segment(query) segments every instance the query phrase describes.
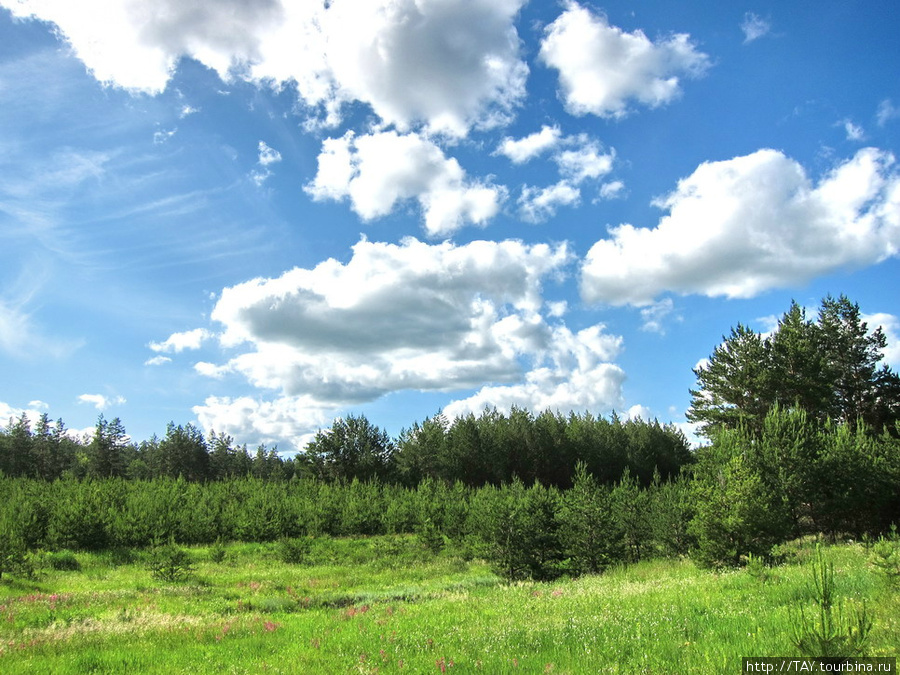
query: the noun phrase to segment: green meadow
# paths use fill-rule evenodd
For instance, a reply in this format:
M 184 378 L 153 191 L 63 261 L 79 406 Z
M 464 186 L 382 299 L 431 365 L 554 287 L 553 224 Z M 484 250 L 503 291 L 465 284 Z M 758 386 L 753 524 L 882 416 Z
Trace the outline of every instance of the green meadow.
M 168 583 L 153 577 L 148 567 L 149 551 L 125 549 L 62 556 L 73 569 L 54 569 L 49 553 L 30 578 L 5 575 L 0 582 L 0 672 L 5 673 L 439 673 L 739 673 L 741 656 L 793 656 L 796 631 L 815 622 L 814 543 L 791 543 L 784 563 L 773 568 L 755 564 L 725 571 L 701 570 L 688 560 L 647 561 L 610 568 L 606 573 L 550 582 L 504 582 L 485 562 L 449 551 L 429 552 L 414 535 L 348 538 L 322 537 L 311 541 L 300 564 L 285 563 L 277 543 L 185 548 L 190 561 L 184 577 Z M 873 550 L 858 543 L 822 547 L 821 556 L 833 565 L 836 606 L 848 617 L 863 610 L 872 622 L 863 653 L 870 656 L 897 656 L 900 639 L 900 594 L 894 581 L 873 565 Z

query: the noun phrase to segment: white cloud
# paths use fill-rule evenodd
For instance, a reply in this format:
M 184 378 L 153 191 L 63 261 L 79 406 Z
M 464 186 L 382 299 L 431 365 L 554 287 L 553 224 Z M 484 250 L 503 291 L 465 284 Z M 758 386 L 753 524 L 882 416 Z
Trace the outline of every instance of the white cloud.
M 13 423 L 19 419 L 24 413 L 29 423 L 33 426 L 40 418 L 47 408 L 46 404 L 40 401 L 33 401 L 29 403 L 27 408 L 20 408 L 12 406 L 4 402 L 0 401 L 0 428 L 6 427 L 8 424 Z
M 8 282 L 11 291 L 16 297 L 4 298 L 0 296 L 0 353 L 5 353 L 18 358 L 44 358 L 48 357 L 59 358 L 69 355 L 81 345 L 71 340 L 64 340 L 52 335 L 47 335 L 42 327 L 34 319 L 29 307 L 34 297 L 39 292 L 38 288 L 19 289 L 20 282 Z
M 160 342 L 151 342 L 148 346 L 152 351 L 160 353 L 180 353 L 186 350 L 197 350 L 203 345 L 201 344 L 212 336 L 210 332 L 202 328 L 198 328 L 189 331 L 174 333 L 164 341 Z
M 469 180 L 457 161 L 446 157 L 441 149 L 431 141 L 417 134 L 405 134 L 390 131 L 357 136 L 350 131 L 341 138 L 326 139 L 318 159 L 318 171 L 314 179 L 305 189 L 316 200 L 349 198 L 354 211 L 362 218 L 368 220 L 388 215 L 403 200 L 416 200 L 422 208 L 426 232 L 432 236 L 447 235 L 468 224 L 483 225 L 496 214 L 506 194 L 504 188 Z
M 87 403 L 93 405 L 98 411 L 103 411 L 112 406 L 126 404 L 126 399 L 121 396 L 110 397 L 100 394 L 83 394 L 78 397 L 78 401 L 81 403 Z
M 528 158 L 551 148 L 557 148 L 552 157 L 562 179 L 553 185 L 542 188 L 525 185 L 518 200 L 520 217 L 529 222 L 540 222 L 553 217 L 560 206 L 574 206 L 580 202 L 581 192 L 578 186 L 588 180 L 600 178 L 612 172 L 615 159 L 615 150 L 605 152 L 598 141 L 585 134 L 575 136 L 561 137 L 557 131 L 553 136 L 552 144 L 542 142 L 539 138 L 550 127 L 545 127 L 542 131 L 515 142 L 507 139 L 512 145 L 501 144 L 501 150 L 505 148 L 511 158 Z
M 674 304 L 671 298 L 665 298 L 662 300 L 644 307 L 640 311 L 643 322 L 641 329 L 648 332 L 652 332 L 664 334 L 664 322 L 674 310 Z
M 741 24 L 741 29 L 745 37 L 744 44 L 747 44 L 767 35 L 771 30 L 771 23 L 755 14 L 751 12 L 747 12 L 744 16 L 743 20 Z
M 262 139 L 258 144 L 258 164 L 260 168 L 252 171 L 250 175 L 252 179 L 259 187 L 273 174 L 269 166 L 282 161 L 281 153 L 277 150 L 268 146 Z
M 200 112 L 200 108 L 197 108 L 190 105 L 183 105 L 178 117 L 182 119 L 189 116 Z
M 177 132 L 177 128 L 174 128 L 170 130 L 161 130 L 154 132 L 153 139 L 153 143 L 156 145 L 160 145 L 164 144 L 170 140 Z
M 195 410 L 204 426 L 245 438 L 239 427 L 270 439 L 286 433 L 284 425 L 293 418 L 292 438 L 314 430 L 313 421 L 330 418 L 343 407 L 374 400 L 393 391 L 449 391 L 481 388 L 467 405 L 516 403 L 537 408 L 609 409 L 618 405 L 624 373 L 612 361 L 621 349 L 621 340 L 597 325 L 574 333 L 562 324 L 550 324 L 543 313 L 558 320 L 564 305 L 549 306 L 543 299 L 542 283 L 564 271 L 572 259 L 566 246 L 528 245 L 518 241 L 426 244 L 409 238 L 398 245 L 360 240 L 346 264 L 330 259 L 310 269 L 295 268 L 276 278 L 254 280 L 224 289 L 210 317 L 223 326 L 222 346 L 237 352 L 225 364 L 197 363 L 195 370 L 211 376 L 238 375 L 275 398 L 209 399 Z
M 530 371 L 526 373 L 524 382 L 508 385 L 492 385 L 483 387 L 473 395 L 465 399 L 453 401 L 443 409 L 443 413 L 450 418 L 463 416 L 470 413 L 477 414 L 487 406 L 508 413 L 513 406 L 538 411 L 548 410 L 557 411 L 608 411 L 622 405 L 622 387 L 626 373 L 611 361 L 621 352 L 622 338 L 605 333 L 603 325 L 596 325 L 573 334 L 567 327 L 557 327 L 553 329 L 550 346 Z
M 510 137 L 504 137 L 495 153 L 505 156 L 515 164 L 522 164 L 540 155 L 557 147 L 561 139 L 561 133 L 559 128 L 545 125 L 539 131 L 517 140 Z
M 589 179 L 595 179 L 607 175 L 612 171 L 615 158 L 615 151 L 604 152 L 598 142 L 581 135 L 574 141 L 577 145 L 574 149 L 561 151 L 553 157 L 557 164 L 561 174 L 569 180 L 577 184 Z
M 642 420 L 646 422 L 652 421 L 651 412 L 649 408 L 640 404 L 636 404 L 628 408 L 624 415 L 627 420 Z
M 857 142 L 862 142 L 865 138 L 865 132 L 863 128 L 849 120 L 843 120 L 842 124 L 846 134 L 847 140 Z
M 543 221 L 554 216 L 558 207 L 563 206 L 573 206 L 578 204 L 581 194 L 579 189 L 565 180 L 545 188 L 540 188 L 525 186 L 519 199 L 519 215 L 524 220 L 535 223 Z
M 897 316 L 885 313 L 875 313 L 861 315 L 862 320 L 867 324 L 869 330 L 874 330 L 880 327 L 887 340 L 887 345 L 883 353 L 883 362 L 895 370 L 900 368 L 900 320 Z
M 315 434 L 316 430 L 327 425 L 332 417 L 310 397 L 294 397 L 284 396 L 271 401 L 262 401 L 249 397 L 208 397 L 202 405 L 194 406 L 192 410 L 205 432 L 215 431 L 219 434 L 227 434 L 252 446 L 260 444 L 270 445 L 287 440 L 294 450 L 302 450 Z
M 507 119 L 524 95 L 528 68 L 519 56 L 521 44 L 513 22 L 524 0 L 277 0 L 202 0 L 186 3 L 181 0 L 79 0 L 0 0 L 16 17 L 32 17 L 55 23 L 74 51 L 99 81 L 122 88 L 156 94 L 165 89 L 182 57 L 190 57 L 215 70 L 225 82 L 236 76 L 280 87 L 294 82 L 300 98 L 310 106 L 321 107 L 330 122 L 337 122 L 342 104 L 357 101 L 368 104 L 385 123 L 404 129 L 422 122 L 432 131 L 464 136 L 472 125 L 488 125 Z
M 610 238 L 596 242 L 587 254 L 582 271 L 582 295 L 588 302 L 647 305 L 664 292 L 747 298 L 769 289 L 804 283 L 815 277 L 838 269 L 870 266 L 897 254 L 900 249 L 900 179 L 893 167 L 893 155 L 867 147 L 813 184 L 801 165 L 776 150 L 763 150 L 728 161 L 703 163 L 672 192 L 655 203 L 668 212 L 652 230 L 625 224 L 609 229 Z
M 599 116 L 621 118 L 628 114 L 630 102 L 635 101 L 653 108 L 670 102 L 680 94 L 680 75 L 695 77 L 702 75 L 709 66 L 709 57 L 697 50 L 687 34 L 677 34 L 657 42 L 650 41 L 641 30 L 629 33 L 609 24 L 605 16 L 595 14 L 571 0 L 562 14 L 547 27 L 540 51 L 540 59 L 549 66 L 558 70 L 563 99 L 568 111 L 576 115 L 594 114 Z
M 151 366 L 160 366 L 169 363 L 173 360 L 168 357 L 159 355 L 148 359 L 144 362 L 144 365 Z
M 603 184 L 601 187 L 599 193 L 601 199 L 616 199 L 623 195 L 625 188 L 625 184 L 620 179 Z
M 879 103 L 876 115 L 877 122 L 880 127 L 884 127 L 890 120 L 900 117 L 900 108 L 895 107 L 890 99 L 885 99 Z
M 282 157 L 279 151 L 269 146 L 262 140 L 258 144 L 258 163 L 263 166 L 267 166 L 281 161 Z

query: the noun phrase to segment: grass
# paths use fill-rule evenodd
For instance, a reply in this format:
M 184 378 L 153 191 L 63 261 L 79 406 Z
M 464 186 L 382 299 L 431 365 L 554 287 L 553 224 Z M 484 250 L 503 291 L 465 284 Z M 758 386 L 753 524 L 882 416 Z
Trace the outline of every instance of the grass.
M 80 570 L 45 570 L 34 580 L 13 578 L 0 581 L 0 672 L 6 673 L 443 673 L 734 673 L 740 670 L 740 656 L 792 656 L 791 636 L 797 608 L 813 604 L 808 562 L 793 562 L 760 575 L 741 570 L 721 572 L 701 571 L 688 561 L 655 561 L 614 569 L 604 575 L 549 583 L 502 583 L 482 562 L 429 553 L 409 537 L 377 537 L 361 539 L 321 539 L 314 542 L 303 565 L 281 563 L 276 544 L 229 544 L 222 562 L 212 562 L 210 548 L 189 548 L 195 570 L 186 583 L 165 584 L 154 580 L 140 559 L 116 565 L 110 555 L 77 553 Z M 825 550 L 835 566 L 837 593 L 851 601 L 865 601 L 875 620 L 867 655 L 896 656 L 900 642 L 900 593 L 868 566 L 866 551 L 860 545 L 843 545 Z

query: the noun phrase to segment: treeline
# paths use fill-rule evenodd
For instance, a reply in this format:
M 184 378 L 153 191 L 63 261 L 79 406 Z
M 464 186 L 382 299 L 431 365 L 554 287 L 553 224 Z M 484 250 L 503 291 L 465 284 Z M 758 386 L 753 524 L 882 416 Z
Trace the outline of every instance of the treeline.
M 735 565 L 751 554 L 765 560 L 777 557 L 778 545 L 804 535 L 875 537 L 887 531 L 900 515 L 900 439 L 889 433 L 876 434 L 858 425 L 819 424 L 803 411 L 774 409 L 766 416 L 760 432 L 744 430 L 721 432 L 710 446 L 698 450 L 698 460 L 667 480 L 657 471 L 645 485 L 627 467 L 617 481 L 603 482 L 579 461 L 568 489 L 514 478 L 504 484 L 475 486 L 425 477 L 414 486 L 371 480 L 318 479 L 270 480 L 250 476 L 198 483 L 183 477 L 133 481 L 121 478 L 74 480 L 0 479 L 0 555 L 6 549 L 99 549 L 143 547 L 171 539 L 181 544 L 206 544 L 220 540 L 267 541 L 301 537 L 416 533 L 426 547 L 437 550 L 449 545 L 462 554 L 487 558 L 507 577 L 544 579 L 559 575 L 602 571 L 609 565 L 660 556 L 691 556 L 704 565 Z
M 572 489 L 565 491 L 535 483 L 528 487 L 517 479 L 503 486 L 475 487 L 426 479 L 414 488 L 377 482 L 272 481 L 248 477 L 201 484 L 180 479 L 128 480 L 123 479 L 42 481 L 33 479 L 0 479 L 0 575 L 5 561 L 16 559 L 16 551 L 135 549 L 170 540 L 183 545 L 237 540 L 262 542 L 303 537 L 417 533 L 423 546 L 435 551 L 452 546 L 460 555 L 484 557 L 494 562 L 499 572 L 510 578 L 549 578 L 565 573 L 598 572 L 616 562 L 658 555 L 672 555 L 688 552 L 686 494 L 682 480 L 664 484 L 658 479 L 643 489 L 629 473 L 613 486 L 603 486 L 579 466 Z
M 133 444 L 119 421 L 100 418 L 92 438 L 79 444 L 45 416 L 32 428 L 22 415 L 0 437 L 0 568 L 29 549 L 134 547 L 169 538 L 188 544 L 227 540 L 265 541 L 304 536 L 416 533 L 430 549 L 450 545 L 467 554 L 485 556 L 508 578 L 550 578 L 563 573 L 597 572 L 611 564 L 659 555 L 691 555 L 703 565 L 735 565 L 751 556 L 775 558 L 780 544 L 805 535 L 876 537 L 900 520 L 900 377 L 881 362 L 886 340 L 880 330 L 869 331 L 857 306 L 843 298 L 826 298 L 815 322 L 795 303 L 768 337 L 738 326 L 696 372 L 698 380 L 689 417 L 702 424 L 711 443 L 693 453 L 677 428 L 639 420 L 602 419 L 591 415 L 490 411 L 449 421 L 438 414 L 392 438 L 361 415 L 338 419 L 291 459 L 262 446 L 252 455 L 228 436 L 204 435 L 192 426 L 169 425 L 165 437 Z
M 189 482 L 218 481 L 244 476 L 277 481 L 313 477 L 325 481 L 375 480 L 414 486 L 426 478 L 475 486 L 506 483 L 518 478 L 528 484 L 538 481 L 547 486 L 570 487 L 578 462 L 603 483 L 618 481 L 626 469 L 646 486 L 656 471 L 668 479 L 693 459 L 687 442 L 680 430 L 654 422 L 599 418 L 588 414 L 533 413 L 514 408 L 509 415 L 486 409 L 480 416 L 471 415 L 448 422 L 441 414 L 414 425 L 395 439 L 360 415 L 337 419 L 331 428 L 320 431 L 308 446 L 294 457 L 281 457 L 275 448 L 258 447 L 253 454 L 229 436 L 211 433 L 208 439 L 195 426 L 169 424 L 164 437 L 136 443 L 130 440 L 120 420 L 100 417 L 91 439 L 81 443 L 67 435 L 63 421 L 52 423 L 45 414 L 32 426 L 25 414 L 11 421 L 0 435 L 0 471 L 4 476 L 55 480 L 61 478 L 124 478 L 138 480 L 181 477 Z
M 181 544 L 202 544 L 222 540 L 267 541 L 308 536 L 416 533 L 428 548 L 451 546 L 467 555 L 485 556 L 508 578 L 551 578 L 555 575 L 602 571 L 607 565 L 657 556 L 690 555 L 704 565 L 736 565 L 751 554 L 765 559 L 777 556 L 778 545 L 802 535 L 876 537 L 900 517 L 900 439 L 887 432 L 878 434 L 859 425 L 819 424 L 802 411 L 774 409 L 766 416 L 760 433 L 743 430 L 722 431 L 711 445 L 698 451 L 697 460 L 666 480 L 656 471 L 645 485 L 627 467 L 617 481 L 604 482 L 579 461 L 568 489 L 514 478 L 504 484 L 476 486 L 425 477 L 414 486 L 371 480 L 270 479 L 243 477 L 204 482 L 184 478 L 55 480 L 0 478 L 0 567 L 21 551 L 39 549 L 96 549 L 141 547 L 170 538 Z

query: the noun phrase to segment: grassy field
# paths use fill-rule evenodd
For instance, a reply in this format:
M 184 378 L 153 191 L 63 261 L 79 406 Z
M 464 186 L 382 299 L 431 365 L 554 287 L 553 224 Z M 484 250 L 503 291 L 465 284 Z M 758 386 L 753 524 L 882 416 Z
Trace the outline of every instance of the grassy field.
M 504 584 L 484 563 L 425 551 L 413 537 L 375 537 L 363 539 L 322 539 L 315 542 L 304 565 L 281 563 L 275 544 L 235 544 L 227 546 L 224 560 L 215 563 L 210 548 L 188 548 L 195 570 L 183 582 L 167 583 L 152 579 L 140 552 L 78 553 L 79 571 L 43 570 L 33 580 L 5 577 L 0 583 L 0 673 L 19 673 L 469 673 L 739 673 L 741 656 L 794 656 L 791 635 L 801 607 L 812 608 L 810 548 L 799 548 L 792 562 L 773 569 L 715 572 L 699 570 L 689 561 L 648 562 L 611 570 L 604 575 L 549 583 Z M 866 550 L 859 544 L 828 547 L 824 553 L 835 565 L 837 591 L 849 610 L 864 601 L 874 624 L 865 653 L 872 656 L 896 656 L 900 650 L 900 593 L 868 566 Z

